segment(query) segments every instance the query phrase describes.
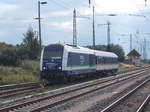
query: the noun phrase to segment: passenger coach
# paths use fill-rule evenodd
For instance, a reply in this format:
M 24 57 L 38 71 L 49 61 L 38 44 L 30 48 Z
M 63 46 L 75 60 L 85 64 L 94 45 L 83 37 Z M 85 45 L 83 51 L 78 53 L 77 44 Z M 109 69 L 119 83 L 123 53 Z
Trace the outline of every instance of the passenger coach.
M 80 76 L 84 76 L 97 74 L 101 75 L 101 73 L 110 73 L 115 74 L 113 73 L 117 72 L 118 67 L 118 63 L 117 61 L 118 57 L 116 54 L 109 52 L 100 51 L 96 50 L 92 50 L 88 48 L 78 46 L 74 46 L 65 44 L 61 44 L 59 43 L 57 44 L 52 44 L 47 46 L 43 48 L 41 55 L 40 68 L 40 77 L 43 81 L 50 82 L 55 80 L 64 79 L 70 80 L 73 78 L 79 77 Z

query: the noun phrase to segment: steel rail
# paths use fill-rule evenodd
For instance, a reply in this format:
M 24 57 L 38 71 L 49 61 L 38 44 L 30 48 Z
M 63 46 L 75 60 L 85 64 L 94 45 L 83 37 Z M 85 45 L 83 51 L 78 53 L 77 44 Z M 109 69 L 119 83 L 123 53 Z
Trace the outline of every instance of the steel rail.
M 4 85 L 0 85 L 0 90 L 12 89 L 17 88 L 22 86 L 22 87 L 26 86 L 35 85 L 41 84 L 39 82 L 35 83 L 37 82 L 33 82 L 29 83 L 24 83 L 16 84 Z M 143 69 L 149 68 L 150 66 L 145 66 L 147 67 L 137 68 L 129 70 L 122 71 L 117 73 L 118 74 L 120 74 L 128 72 L 130 72 L 134 71 L 132 72 L 137 71 Z
M 40 85 L 39 83 L 23 83 L 19 85 L 22 87 L 18 87 L 18 85 L 19 84 L 11 85 L 7 85 L 3 87 L 9 87 L 14 88 L 12 90 L 10 89 L 6 90 L 8 91 L 2 90 L 4 91 L 0 92 L 0 99 L 3 98 L 11 97 L 14 96 L 22 94 L 29 92 L 40 90 L 41 90 Z M 133 71 L 129 71 L 125 74 L 130 74 L 130 73 L 131 72 L 131 74 L 135 73 L 138 73 L 139 71 L 140 70 L 136 70 L 134 71 L 133 69 Z M 141 70 L 144 70 L 149 69 L 146 67 Z M 19 88 L 16 89 L 15 86 Z M 26 86 L 24 88 L 21 86 Z M 29 86 L 34 86 L 32 87 L 27 87 Z
M 58 105 L 71 100 L 85 95 L 96 91 L 100 89 L 102 89 L 109 86 L 120 82 L 131 78 L 129 77 L 126 79 L 119 80 L 115 82 L 112 82 L 103 86 L 90 90 L 86 92 L 84 92 L 80 94 L 75 95 L 71 97 L 69 97 L 65 99 L 59 100 L 61 101 L 53 102 L 53 103 L 42 107 L 38 107 L 35 109 L 29 112 L 38 112 L 43 110 L 47 108 L 51 108 Z
M 41 89 L 41 87 L 37 85 L 38 86 L 29 87 L 21 88 L 13 90 L 11 90 L 0 92 L 0 98 L 5 98 L 18 95 L 21 94 L 22 94 L 33 91 Z
M 137 78 L 134 76 L 129 76 L 131 77 L 124 78 L 121 80 L 117 80 L 114 82 L 110 82 L 110 83 L 105 85 L 92 90 L 90 90 L 90 91 L 79 94 L 76 95 L 65 99 L 61 100 L 57 102 L 53 102 L 52 104 L 37 108 L 34 110 L 30 112 L 37 112 L 46 108 L 49 108 L 57 105 L 65 102 L 78 97 L 81 96 L 91 93 L 98 90 L 112 85 L 113 84 L 115 84 L 128 79 L 133 78 Z M 62 95 L 73 92 L 81 89 L 78 89 L 80 88 L 76 89 L 62 93 L 54 95 L 40 99 L 38 99 L 38 102 L 41 101 L 48 99 L 49 99 Z M 138 76 L 142 73 L 138 73 L 138 75 L 136 76 Z M 32 102 L 32 105 L 34 103 L 38 103 L 36 102 Z M 31 104 L 31 103 L 27 102 L 30 104 Z M 85 88 L 84 86 L 83 88 Z
M 147 105 L 149 101 L 150 103 L 150 94 L 149 94 L 142 104 L 140 106 L 136 112 L 144 112 L 144 109 Z
M 122 101 L 129 97 L 131 95 L 135 92 L 141 87 L 143 86 L 150 81 L 150 78 L 146 80 L 135 88 L 133 89 L 129 92 L 114 102 L 105 108 L 101 111 L 99 112 L 110 112 L 110 110 L 111 110 L 118 104 Z
M 16 84 L 4 85 L 0 86 L 0 90 L 2 90 L 13 89 L 27 86 L 28 88 L 28 86 L 39 85 L 41 83 L 37 82 L 38 83 L 34 82 L 32 83 L 26 83 Z
M 115 79 L 108 79 L 110 80 L 94 83 L 95 84 L 90 84 L 83 87 L 80 87 L 70 90 L 59 93 L 57 93 L 53 95 L 40 98 L 30 101 L 26 101 L 26 102 L 10 106 L 2 108 L 0 108 L 0 112 L 6 112 L 10 110 L 11 110 L 25 106 L 35 103 L 46 100 L 47 99 L 53 98 L 58 96 L 61 95 L 62 95 L 72 92 L 86 88 L 99 84 L 105 83 L 111 81 Z M 141 73 L 145 73 L 145 74 L 149 71 L 143 71 L 140 73 L 135 74 L 137 75 L 128 76 L 118 77 L 120 78 L 124 78 L 121 80 L 117 80 L 115 83 L 125 80 L 132 78 L 135 78 L 135 76 L 139 76 Z M 112 83 L 110 84 L 108 85 L 110 85 L 114 84 Z M 106 87 L 105 85 L 103 88 Z M 97 90 L 96 88 L 95 92 Z M 91 93 L 93 91 L 92 89 Z M 123 77 L 128 77 L 126 78 Z M 100 89 L 99 87 L 98 89 Z

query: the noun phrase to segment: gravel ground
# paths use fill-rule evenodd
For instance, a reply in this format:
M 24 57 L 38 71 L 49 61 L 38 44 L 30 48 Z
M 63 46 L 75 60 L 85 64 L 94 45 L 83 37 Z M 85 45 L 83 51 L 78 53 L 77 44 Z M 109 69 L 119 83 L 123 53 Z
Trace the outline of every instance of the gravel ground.
M 64 87 L 70 86 L 73 85 L 80 83 L 81 83 L 95 79 L 99 79 L 97 78 L 92 77 L 90 78 L 78 80 L 76 82 L 63 84 L 59 84 L 51 85 L 50 87 L 40 90 L 27 93 L 11 97 L 6 98 L 4 99 L 0 99 L 0 108 L 3 107 L 8 106 L 13 104 L 17 104 L 21 102 L 33 100 L 37 98 L 43 97 L 43 94 L 42 96 L 38 94 L 43 93 L 44 93 L 44 95 L 54 94 L 52 93 L 54 92 L 48 92 L 46 91 L 50 91 Z M 139 71 L 139 72 L 142 70 L 136 70 L 136 71 L 132 71 L 125 73 L 121 73 L 121 75 L 126 75 L 128 73 L 133 73 L 137 71 Z M 107 78 L 107 79 L 111 77 L 105 77 L 103 78 Z M 99 78 L 103 80 L 100 76 Z M 120 74 L 119 75 L 120 77 Z
M 69 102 L 53 108 L 45 111 L 43 112 L 96 112 L 101 109 L 102 109 L 106 106 L 110 104 L 111 104 L 111 102 L 117 98 L 119 97 L 117 96 L 121 96 L 126 93 L 127 93 L 127 91 L 131 90 L 131 88 L 135 87 L 135 85 L 139 84 L 141 80 L 144 80 L 145 78 L 145 76 L 142 77 L 137 79 L 137 77 L 133 82 L 133 78 L 131 82 L 131 80 L 122 82 L 118 84 L 113 85 L 110 87 L 105 88 L 82 97 L 76 99 Z
M 130 96 L 118 105 L 116 106 L 118 107 L 116 107 L 109 112 L 133 112 L 138 109 L 142 102 L 143 102 L 150 92 L 150 81 L 143 86 Z
M 44 96 L 49 96 L 49 95 L 56 94 L 56 92 L 58 93 L 64 91 L 66 91 L 66 89 L 63 89 L 59 91 L 50 92 L 45 93 Z M 36 94 L 35 95 L 35 96 L 31 98 L 23 100 L 26 101 L 37 99 Z M 108 94 L 108 96 L 104 94 L 105 97 L 103 98 L 107 97 L 112 96 Z M 15 102 L 16 103 L 22 102 L 22 100 L 20 101 Z M 10 105 L 14 104 L 14 102 L 9 104 L 7 105 Z M 43 95 L 39 96 L 40 97 L 38 98 L 43 97 Z M 67 90 L 70 90 L 70 88 L 67 88 Z M 95 103 L 97 100 L 94 100 Z M 115 92 L 114 92 L 115 94 L 117 93 Z M 62 84 L 61 86 L 63 87 Z M 57 85 L 56 87 L 58 87 Z M 73 89 L 72 87 L 71 89 Z M 84 85 L 85 85 L 85 84 L 84 83 Z M 54 89 L 55 89 L 55 88 L 54 87 Z M 75 93 L 74 92 L 74 94 L 75 94 Z M 45 95 L 45 94 L 46 94 L 47 95 Z M 46 102 L 47 102 L 47 101 L 46 100 Z M 82 103 L 81 102 L 81 104 L 82 104 Z M 60 112 L 60 111 L 59 110 L 59 112 Z M 76 112 L 76 111 L 75 110 L 75 112 Z
M 79 80 L 75 82 L 62 84 L 58 84 L 52 85 L 39 91 L 35 92 L 36 91 L 28 93 L 27 92 L 24 96 L 24 94 L 15 96 L 14 97 L 10 97 L 5 99 L 0 99 L 0 108 L 7 106 L 9 106 L 13 104 L 17 104 L 21 102 L 30 101 L 35 99 L 40 98 L 44 96 L 47 96 L 62 92 L 67 90 L 71 90 L 77 87 L 76 86 L 76 85 L 80 84 L 79 88 L 80 87 L 82 87 L 88 84 L 99 81 L 105 81 L 103 80 L 107 79 L 105 80 L 113 78 L 111 77 L 105 77 L 103 78 L 96 78 L 98 79 L 92 78 L 91 78 Z M 69 86 L 73 86 L 71 85 L 75 85 L 75 86 L 70 88 Z M 124 75 L 128 74 L 126 73 L 122 74 Z M 115 77 L 117 76 L 112 76 Z M 91 79 L 96 79 L 94 80 Z M 90 82 L 87 82 L 88 81 Z M 61 88 L 63 89 L 60 89 Z
M 105 85 L 107 85 L 107 83 L 103 84 L 101 84 L 94 86 L 82 89 L 82 90 L 69 93 L 65 95 L 58 95 L 60 96 L 52 99 L 49 99 L 42 101 L 38 103 L 36 103 L 33 105 L 28 106 L 18 109 L 20 111 L 25 111 L 23 110 L 31 111 L 32 109 L 40 107 L 45 106 L 48 104 L 53 104 L 55 102 L 59 101 L 61 99 L 65 99 L 69 97 L 71 97 L 78 94 L 84 93 L 84 92 L 92 90 L 96 88 L 101 87 Z M 113 82 L 117 81 L 115 80 L 113 81 L 111 82 Z
M 148 105 L 147 103 L 145 110 L 144 108 L 144 112 L 150 112 L 150 102 L 149 100 Z M 149 93 L 150 93 L 150 92 L 149 91 Z

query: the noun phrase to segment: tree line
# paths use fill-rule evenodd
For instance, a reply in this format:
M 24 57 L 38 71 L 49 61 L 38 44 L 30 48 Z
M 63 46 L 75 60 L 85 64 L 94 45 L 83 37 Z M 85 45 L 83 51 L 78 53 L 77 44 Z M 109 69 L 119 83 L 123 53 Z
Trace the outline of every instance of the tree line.
M 22 62 L 20 61 L 28 59 L 31 60 L 37 60 L 39 58 L 40 54 L 40 44 L 38 40 L 38 36 L 37 32 L 32 29 L 34 28 L 29 27 L 28 31 L 24 34 L 23 35 L 24 37 L 22 42 L 20 43 L 22 44 L 17 44 L 16 46 L 4 43 L 0 43 L 0 65 L 7 66 L 17 66 Z
M 24 36 L 24 37 L 21 43 L 22 44 L 12 45 L 4 43 L 0 43 L 0 65 L 5 66 L 19 66 L 22 60 L 39 60 L 40 56 L 40 44 L 38 39 L 38 35 L 36 31 L 33 30 L 33 28 L 29 27 L 26 33 L 22 35 Z M 122 62 L 123 60 L 124 62 L 124 52 L 121 46 L 117 45 L 110 44 L 110 52 L 113 52 L 117 54 L 119 58 L 118 60 Z M 95 48 L 96 50 L 100 50 L 107 51 L 107 46 L 105 45 L 96 45 Z M 91 46 L 85 46 L 91 48 L 93 47 Z
M 118 55 L 118 60 L 119 62 L 123 62 L 125 59 L 125 54 L 123 49 L 120 45 L 116 45 L 112 44 L 109 46 L 109 52 L 112 52 Z M 96 45 L 95 48 L 95 50 L 99 50 L 106 51 L 108 50 L 108 46 L 106 45 Z M 94 47 L 92 46 L 85 46 L 92 49 Z

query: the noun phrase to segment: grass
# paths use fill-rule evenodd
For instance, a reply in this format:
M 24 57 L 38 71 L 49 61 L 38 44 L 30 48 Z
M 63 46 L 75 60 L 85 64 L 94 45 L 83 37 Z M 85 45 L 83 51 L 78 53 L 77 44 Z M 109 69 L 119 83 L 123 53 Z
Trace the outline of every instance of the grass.
M 24 60 L 24 62 L 23 60 L 19 67 L 8 67 L 0 66 L 0 85 L 11 84 L 25 83 L 28 82 L 38 82 L 39 80 L 39 75 L 38 77 L 39 71 L 39 62 L 37 61 L 28 60 Z M 121 63 L 119 67 L 119 71 L 123 71 L 136 68 L 140 68 L 132 65 L 129 65 Z M 143 67 L 146 65 L 144 64 L 143 64 L 139 67 Z
M 24 61 L 23 61 L 21 65 L 18 67 L 8 67 L 0 66 L 0 85 L 11 84 L 25 83 L 28 82 L 35 82 L 39 81 L 38 75 L 39 71 L 39 66 L 38 62 L 34 61 L 26 60 Z
M 132 69 L 139 68 L 146 66 L 148 66 L 148 64 L 146 64 L 142 63 L 140 66 L 136 66 L 127 64 L 120 63 L 119 66 L 119 71 L 118 69 L 119 72 Z

